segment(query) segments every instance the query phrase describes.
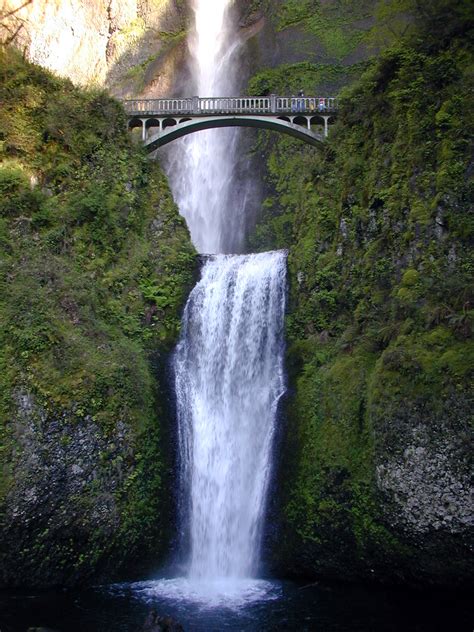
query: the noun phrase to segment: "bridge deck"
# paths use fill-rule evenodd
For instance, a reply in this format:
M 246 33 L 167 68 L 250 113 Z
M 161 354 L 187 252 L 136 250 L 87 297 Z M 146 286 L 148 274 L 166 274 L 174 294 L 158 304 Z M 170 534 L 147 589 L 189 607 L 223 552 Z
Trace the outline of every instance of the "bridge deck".
M 185 135 L 207 129 L 236 126 L 243 127 L 253 127 L 283 132 L 313 145 L 319 145 L 328 134 L 329 121 L 334 119 L 338 109 L 337 99 L 330 97 L 284 97 L 272 95 L 259 97 L 236 97 L 164 99 L 136 99 L 124 101 L 124 105 L 128 118 L 128 129 L 141 127 L 142 141 L 150 152 Z M 317 126 L 323 126 L 323 136 L 319 133 Z
M 262 114 L 273 115 L 318 114 L 334 114 L 338 109 L 338 103 L 336 98 L 329 97 L 284 97 L 272 95 L 263 97 L 237 97 L 201 98 L 197 97 L 176 99 L 133 99 L 124 101 L 124 107 L 128 116 L 190 116 L 195 117 L 219 114 L 232 114 L 247 115 Z

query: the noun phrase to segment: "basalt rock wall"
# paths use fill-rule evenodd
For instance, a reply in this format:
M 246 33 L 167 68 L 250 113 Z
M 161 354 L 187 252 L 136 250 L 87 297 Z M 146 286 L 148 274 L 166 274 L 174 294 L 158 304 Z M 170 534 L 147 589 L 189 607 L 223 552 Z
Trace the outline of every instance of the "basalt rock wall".
M 281 573 L 416 584 L 470 585 L 473 579 L 471 562 L 474 524 L 472 474 L 472 382 L 474 366 L 472 334 L 473 301 L 471 277 L 473 268 L 472 183 L 472 37 L 474 18 L 469 4 L 438 2 L 423 8 L 414 2 L 409 20 L 393 11 L 392 24 L 405 24 L 387 47 L 341 95 L 341 109 L 325 147 L 319 150 L 261 132 L 258 149 L 267 159 L 268 196 L 264 202 L 264 214 L 252 238 L 253 249 L 288 248 L 290 291 L 287 325 L 289 385 L 285 432 L 280 451 L 280 500 L 272 519 L 280 524 L 272 560 Z M 272 92 L 288 81 L 288 66 L 258 72 L 250 83 L 258 94 L 264 85 Z M 293 65 L 292 88 L 302 85 L 307 92 L 316 75 L 328 83 L 335 78 L 321 68 Z
M 156 93 L 165 93 L 170 91 L 175 76 L 186 52 L 185 39 L 189 10 L 186 3 L 179 0 L 148 0 L 142 3 L 136 0 L 116 1 L 87 0 L 83 2 L 77 0 L 37 2 L 26 3 L 17 11 L 18 3 L 5 0 L 3 14 L 11 14 L 2 19 L 0 33 L 3 41 L 9 41 L 26 55 L 27 59 L 71 80 L 76 84 L 106 86 L 119 96 L 145 94 L 151 89 Z
M 168 552 L 173 512 L 173 417 L 166 377 L 167 357 L 179 333 L 181 311 L 193 281 L 196 260 L 187 229 L 175 206 L 163 173 L 128 137 L 122 108 L 104 92 L 80 90 L 8 50 L 0 52 L 0 155 L 0 584 L 7 587 L 73 585 L 102 577 L 123 576 L 134 569 L 149 573 Z

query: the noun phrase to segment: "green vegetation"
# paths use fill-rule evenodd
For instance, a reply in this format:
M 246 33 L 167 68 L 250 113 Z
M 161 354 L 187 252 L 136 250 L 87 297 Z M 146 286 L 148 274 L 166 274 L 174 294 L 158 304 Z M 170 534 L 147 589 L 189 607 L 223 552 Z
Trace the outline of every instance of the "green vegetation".
M 317 94 L 326 95 L 336 94 L 342 87 L 346 86 L 360 76 L 367 65 L 365 61 L 349 66 L 329 64 L 318 64 L 306 62 L 291 64 L 284 64 L 271 69 L 264 69 L 253 76 L 249 83 L 248 90 L 251 95 L 265 95 L 271 92 L 278 94 L 296 94 L 301 88 L 309 95 Z
M 136 94 L 141 92 L 145 89 L 147 75 L 159 61 L 164 59 L 175 46 L 184 41 L 187 35 L 187 31 L 185 28 L 175 32 L 163 32 L 165 31 L 156 32 L 155 37 L 160 43 L 159 52 L 149 56 L 143 61 L 131 67 L 124 75 L 120 83 L 123 85 L 132 79 L 134 83 L 133 88 Z
M 101 91 L 82 91 L 23 60 L 11 51 L 0 50 L 0 323 L 0 421 L 2 481 L 0 488 L 3 551 L 7 558 L 1 573 L 10 582 L 49 583 L 74 582 L 104 568 L 105 559 L 112 567 L 162 551 L 168 508 L 165 479 L 170 460 L 161 446 L 166 428 L 163 383 L 156 379 L 179 332 L 180 313 L 194 274 L 195 254 L 163 175 L 141 150 L 132 146 L 126 131 L 125 117 L 120 105 Z M 80 467 L 85 472 L 82 488 L 71 496 L 64 485 L 54 507 L 48 507 L 46 487 L 57 457 L 58 437 L 63 467 L 73 466 L 81 432 L 92 453 Z M 19 538 L 11 507 L 34 513 L 40 510 L 39 501 L 25 502 L 23 485 L 46 495 L 41 516 Z M 97 522 L 93 516 L 106 496 L 110 509 L 105 520 Z M 38 466 L 32 468 L 27 451 L 42 450 Z M 35 443 L 38 431 L 42 432 L 40 445 Z
M 276 21 L 277 31 L 296 25 L 301 26 L 305 32 L 311 34 L 322 47 L 325 55 L 336 60 L 341 60 L 353 52 L 365 36 L 365 26 L 364 21 L 371 17 L 376 1 L 360 0 L 356 1 L 340 0 L 329 2 L 322 2 L 318 0 L 284 0 L 277 10 Z
M 325 148 L 317 151 L 290 139 L 259 134 L 258 153 L 268 152 L 267 173 L 270 194 L 264 205 L 264 212 L 252 241 L 252 249 L 289 248 L 290 308 L 287 320 L 288 362 L 292 392 L 288 405 L 289 420 L 282 465 L 283 565 L 296 573 L 370 577 L 386 580 L 462 581 L 468 577 L 466 540 L 446 524 L 419 534 L 416 524 L 403 521 L 403 499 L 382 491 L 376 479 L 378 467 L 411 467 L 404 462 L 416 441 L 431 454 L 441 454 L 460 480 L 470 470 L 465 441 L 472 431 L 470 402 L 474 364 L 472 334 L 473 221 L 472 142 L 474 122 L 473 101 L 472 6 L 465 2 L 451 3 L 448 17 L 444 0 L 434 3 L 384 3 L 384 11 L 408 20 L 409 28 L 393 35 L 392 46 L 371 63 L 360 79 L 341 92 L 342 109 Z M 259 73 L 251 82 L 252 90 L 280 91 L 287 69 Z M 293 65 L 290 90 L 299 83 L 308 91 L 314 66 Z M 291 14 L 302 20 L 309 2 L 295 5 Z M 415 497 L 419 490 L 406 487 L 407 498 Z M 432 505 L 442 504 L 441 497 L 432 496 Z

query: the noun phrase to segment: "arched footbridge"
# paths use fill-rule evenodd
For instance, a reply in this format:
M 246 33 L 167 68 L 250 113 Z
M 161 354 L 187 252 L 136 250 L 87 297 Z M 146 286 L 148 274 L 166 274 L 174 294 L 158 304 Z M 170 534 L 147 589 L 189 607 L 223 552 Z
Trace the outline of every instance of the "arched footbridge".
M 151 152 L 179 138 L 198 131 L 213 128 L 238 126 L 268 129 L 285 133 L 312 145 L 319 145 L 327 137 L 330 124 L 337 114 L 338 106 L 337 99 L 325 97 L 284 97 L 273 95 L 262 97 L 193 98 L 129 100 L 124 101 L 125 110 L 128 116 L 128 129 L 140 128 L 142 141 L 147 149 Z

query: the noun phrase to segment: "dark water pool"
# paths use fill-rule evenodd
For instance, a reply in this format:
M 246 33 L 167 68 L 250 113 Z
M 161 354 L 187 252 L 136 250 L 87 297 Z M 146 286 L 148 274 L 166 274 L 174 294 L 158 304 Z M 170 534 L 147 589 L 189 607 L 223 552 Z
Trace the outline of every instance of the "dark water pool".
M 155 581 L 99 587 L 79 592 L 38 594 L 0 593 L 0 632 L 26 632 L 30 627 L 44 626 L 61 632 L 115 632 L 140 631 L 148 612 L 154 607 L 161 615 L 171 615 L 182 624 L 187 632 L 251 631 L 368 632 L 472 632 L 474 624 L 473 611 L 466 595 L 449 594 L 423 595 L 400 591 L 372 589 L 366 587 L 270 581 L 249 582 L 246 586 L 230 587 L 217 596 L 209 589 L 200 587 L 193 592 L 182 580 Z

